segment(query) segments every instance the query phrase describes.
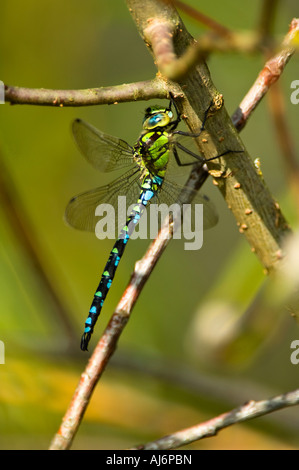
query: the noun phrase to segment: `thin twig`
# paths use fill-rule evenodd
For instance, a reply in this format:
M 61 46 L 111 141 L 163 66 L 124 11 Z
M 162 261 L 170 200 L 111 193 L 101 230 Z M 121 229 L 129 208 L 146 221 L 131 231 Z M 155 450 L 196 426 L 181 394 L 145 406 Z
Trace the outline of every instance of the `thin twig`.
M 5 101 L 14 104 L 23 104 L 60 107 L 75 107 L 96 105 L 109 104 L 116 104 L 120 102 L 147 100 L 154 98 L 158 98 L 163 99 L 167 97 L 167 90 L 163 81 L 158 78 L 151 80 L 107 87 L 93 88 L 78 90 L 70 90 L 34 89 L 5 85 Z
M 269 95 L 269 104 L 275 128 L 275 134 L 284 158 L 284 162 L 290 189 L 291 189 L 297 210 L 298 215 L 299 213 L 299 167 L 295 148 L 296 148 L 288 125 L 283 96 L 278 82 L 271 89 Z
M 154 450 L 171 449 L 180 447 L 201 439 L 214 436 L 221 430 L 226 428 L 234 424 L 241 423 L 248 420 L 262 416 L 281 409 L 299 404 L 299 388 L 297 390 L 268 399 L 256 402 L 252 400 L 245 404 L 226 413 L 224 413 L 212 419 L 200 424 L 174 433 L 152 442 L 136 447 L 130 450 Z
M 236 128 L 240 131 L 248 121 L 248 119 L 253 111 L 260 102 L 267 92 L 270 86 L 274 84 L 279 78 L 290 58 L 291 58 L 295 51 L 294 47 L 292 45 L 294 38 L 299 32 L 299 19 L 293 19 L 290 26 L 288 33 L 283 41 L 282 48 L 279 53 L 267 61 L 263 69 L 262 69 L 253 85 L 245 96 L 241 103 L 232 116 L 232 121 Z
M 299 216 L 299 167 L 296 154 L 295 145 L 288 123 L 283 94 L 281 88 L 280 83 L 276 82 L 274 86 L 272 87 L 268 96 L 268 101 L 275 128 L 275 134 L 283 156 L 290 188 L 292 192 L 298 214 Z M 299 20 L 294 20 L 291 24 L 289 34 L 293 37 L 299 33 Z M 270 36 L 270 31 L 268 33 Z
M 113 355 L 109 363 L 109 367 L 133 375 L 136 380 L 142 381 L 148 379 L 152 379 L 158 382 L 172 387 L 172 390 L 182 390 L 187 394 L 194 397 L 203 404 L 207 400 L 211 406 L 214 403 L 222 407 L 228 408 L 235 407 L 237 403 L 245 403 L 253 396 L 257 397 L 274 396 L 273 388 L 246 379 L 242 376 L 233 378 L 231 375 L 224 377 L 201 370 L 199 375 L 197 368 L 193 369 L 190 365 L 185 362 L 180 362 L 177 358 L 170 360 L 165 357 L 153 357 L 152 355 L 138 354 L 122 349 L 122 354 Z M 274 414 L 267 416 L 267 423 L 280 432 L 297 433 L 299 424 L 299 413 L 295 414 L 290 410 L 282 414 Z

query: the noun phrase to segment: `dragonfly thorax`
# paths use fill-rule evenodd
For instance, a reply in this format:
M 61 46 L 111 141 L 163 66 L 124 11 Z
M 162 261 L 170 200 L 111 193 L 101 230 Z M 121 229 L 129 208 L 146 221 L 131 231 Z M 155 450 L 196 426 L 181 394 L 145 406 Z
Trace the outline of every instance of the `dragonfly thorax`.
M 174 119 L 174 115 L 171 109 L 171 103 L 168 108 L 159 106 L 157 105 L 146 108 L 143 123 L 143 131 L 135 147 L 142 160 L 143 163 L 149 171 L 151 173 L 159 176 L 164 177 L 169 158 L 169 148 L 172 132 L 176 127 L 180 119 Z
M 141 166 L 145 166 L 149 172 L 149 173 L 156 174 L 161 177 L 164 177 L 169 159 L 169 133 L 165 131 L 159 130 L 155 130 L 151 131 L 146 131 L 142 133 L 135 147 L 138 154 L 141 157 L 139 165 Z

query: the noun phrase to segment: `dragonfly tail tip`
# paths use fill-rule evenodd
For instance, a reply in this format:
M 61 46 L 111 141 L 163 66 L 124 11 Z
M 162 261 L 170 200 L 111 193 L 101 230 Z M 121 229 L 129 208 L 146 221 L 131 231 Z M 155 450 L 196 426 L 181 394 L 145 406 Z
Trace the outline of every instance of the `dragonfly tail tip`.
M 88 345 L 90 338 L 90 334 L 83 333 L 85 334 L 82 335 L 81 342 L 80 346 L 82 351 L 88 351 Z

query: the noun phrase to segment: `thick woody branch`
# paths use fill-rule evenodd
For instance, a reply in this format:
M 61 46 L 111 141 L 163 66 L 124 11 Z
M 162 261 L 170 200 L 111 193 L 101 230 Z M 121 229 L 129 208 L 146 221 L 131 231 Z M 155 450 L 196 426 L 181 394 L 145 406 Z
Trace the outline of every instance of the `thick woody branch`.
M 177 31 L 177 25 L 168 18 L 151 18 L 143 32 L 145 40 L 150 44 L 156 61 L 156 64 L 162 75 L 173 81 L 178 81 L 183 78 L 199 63 L 205 60 L 211 52 L 240 52 L 251 53 L 256 51 L 260 45 L 260 36 L 252 33 L 235 33 L 226 31 L 225 37 L 214 34 L 208 34 L 203 36 L 197 41 L 192 41 L 181 56 L 177 57 L 175 52 L 173 39 Z
M 183 115 L 187 117 L 186 122 L 192 131 L 196 132 L 200 127 L 204 112 L 210 105 L 212 101 L 215 105 L 210 116 L 206 122 L 206 131 L 198 141 L 198 146 L 207 159 L 217 156 L 228 150 L 238 151 L 239 153 L 229 153 L 219 159 L 208 164 L 209 170 L 228 205 L 235 217 L 241 233 L 245 235 L 252 248 L 267 271 L 273 271 L 281 258 L 281 247 L 286 234 L 290 231 L 277 203 L 273 198 L 261 177 L 258 173 L 224 107 L 222 98 L 212 82 L 209 72 L 206 66 L 203 62 L 178 83 L 169 82 L 169 87 L 178 95 L 184 94 L 185 100 L 177 100 L 177 104 Z M 126 0 L 141 34 L 149 43 L 152 24 L 167 24 L 173 27 L 173 47 L 177 57 L 181 57 L 192 43 L 193 39 L 188 33 L 177 14 L 170 4 L 162 4 L 157 0 L 149 1 L 142 5 L 137 0 Z
M 268 45 L 269 39 L 260 32 L 250 33 L 252 32 L 234 32 L 211 20 L 204 15 L 195 11 L 191 7 L 183 6 L 191 14 L 195 14 L 200 20 L 205 22 L 213 31 L 191 42 L 181 56 L 176 56 L 173 39 L 176 34 L 177 26 L 170 18 L 153 18 L 149 19 L 148 24 L 143 33 L 153 52 L 157 66 L 161 73 L 170 80 L 177 81 L 182 79 L 199 63 L 205 61 L 210 53 L 228 53 L 235 52 L 248 54 L 263 50 Z M 281 72 L 281 68 L 285 66 L 290 57 L 298 47 L 298 39 L 295 38 L 298 33 L 298 20 L 294 19 L 291 24 L 289 32 L 282 44 L 281 49 L 273 60 L 274 64 L 281 63 L 278 71 L 272 70 L 273 65 L 270 61 L 266 66 L 270 69 L 268 75 L 264 78 L 271 86 L 270 77 L 279 76 Z M 185 5 L 180 2 L 174 2 L 180 6 Z M 266 75 L 265 70 L 262 75 Z

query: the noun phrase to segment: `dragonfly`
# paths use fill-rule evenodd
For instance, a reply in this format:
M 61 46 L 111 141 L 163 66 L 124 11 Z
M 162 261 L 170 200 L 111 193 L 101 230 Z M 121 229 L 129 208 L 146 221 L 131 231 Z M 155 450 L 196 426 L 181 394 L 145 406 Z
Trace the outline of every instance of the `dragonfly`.
M 101 204 L 111 204 L 117 209 L 117 199 L 119 195 L 126 195 L 128 205 L 134 204 L 133 208 L 129 214 L 110 253 L 97 288 L 85 323 L 84 332 L 81 339 L 81 349 L 87 352 L 90 339 L 128 241 L 148 205 L 155 202 L 171 204 L 179 199 L 182 188 L 176 181 L 171 180 L 171 159 L 177 167 L 184 167 L 196 163 L 203 164 L 220 156 L 206 159 L 181 143 L 185 139 L 192 140 L 200 135 L 204 129 L 205 125 L 212 103 L 206 111 L 203 118 L 201 127 L 197 133 L 185 132 L 177 129 L 181 119 L 173 96 L 171 93 L 168 107 L 156 105 L 146 108 L 143 121 L 142 131 L 135 145 L 131 146 L 125 141 L 102 132 L 91 125 L 79 119 L 75 120 L 72 127 L 73 134 L 80 151 L 90 164 L 98 170 L 105 172 L 126 168 L 126 172 L 109 184 L 86 192 L 72 198 L 67 206 L 65 213 L 65 219 L 68 225 L 80 230 L 95 231 L 98 218 L 95 214 L 97 207 Z M 204 204 L 204 228 L 209 228 L 217 223 L 218 217 L 213 206 L 206 198 L 194 191 L 194 198 L 192 204 Z M 187 162 L 182 158 L 182 152 L 190 158 Z

